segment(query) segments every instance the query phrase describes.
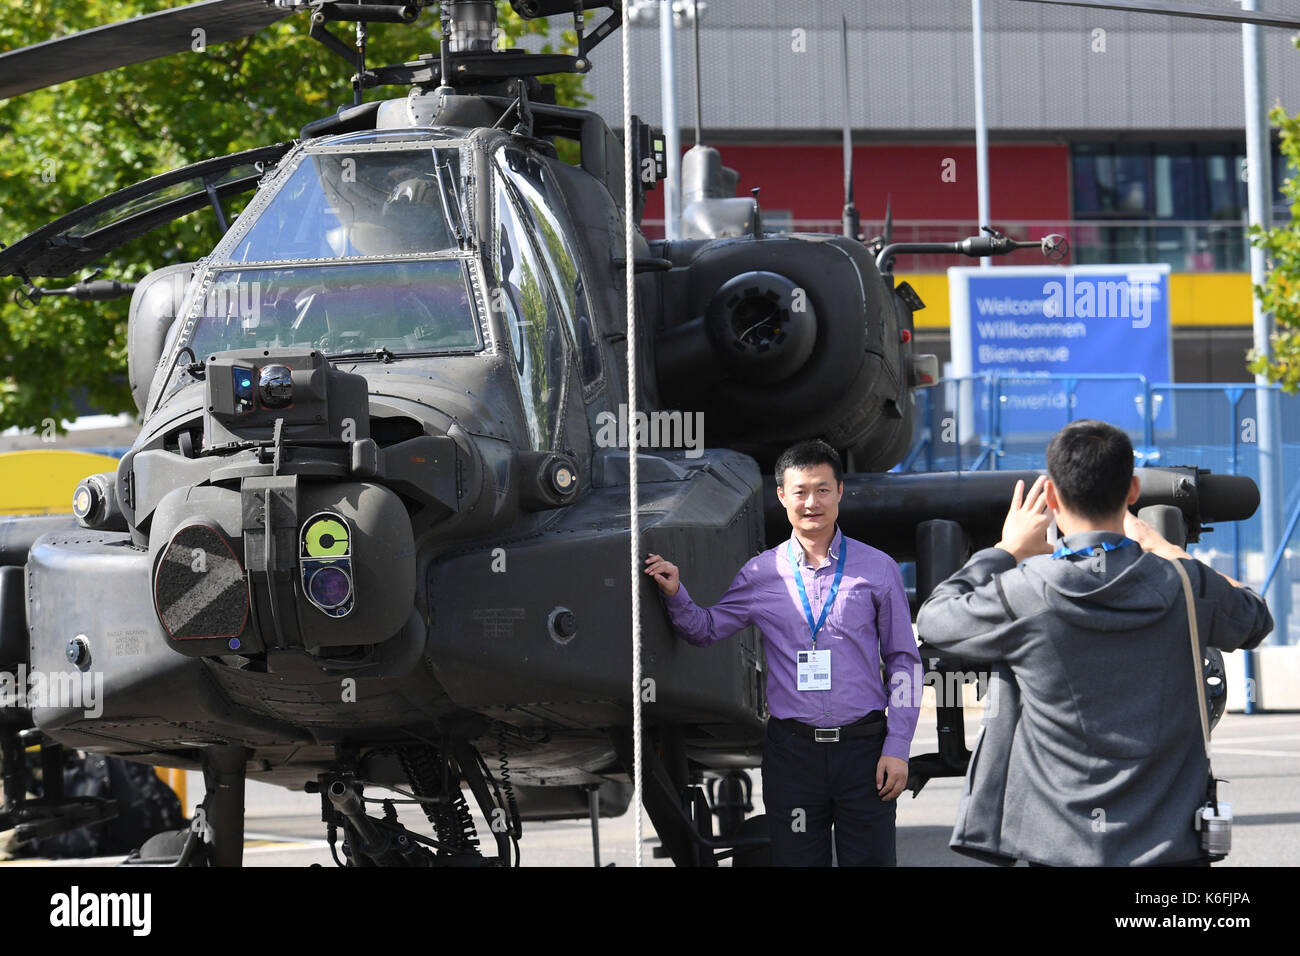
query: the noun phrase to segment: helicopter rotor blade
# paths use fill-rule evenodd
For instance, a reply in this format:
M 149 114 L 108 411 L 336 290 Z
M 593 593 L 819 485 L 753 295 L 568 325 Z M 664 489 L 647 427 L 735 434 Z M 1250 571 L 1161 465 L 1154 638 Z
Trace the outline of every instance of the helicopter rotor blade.
M 250 36 L 294 13 L 295 9 L 275 7 L 262 0 L 202 0 L 198 2 L 91 29 L 0 54 L 0 100 L 61 83 L 194 48 L 195 43 L 210 45 Z
M 1221 21 L 1231 23 L 1252 24 L 1290 29 L 1300 29 L 1300 17 L 1279 15 L 1241 10 L 1231 11 L 1199 7 L 1172 7 L 1149 3 L 1126 0 L 1105 0 L 1101 3 L 1088 0 L 1016 0 L 1016 2 L 1028 2 L 1061 6 L 1069 6 L 1127 12 L 1159 14 L 1170 16 Z

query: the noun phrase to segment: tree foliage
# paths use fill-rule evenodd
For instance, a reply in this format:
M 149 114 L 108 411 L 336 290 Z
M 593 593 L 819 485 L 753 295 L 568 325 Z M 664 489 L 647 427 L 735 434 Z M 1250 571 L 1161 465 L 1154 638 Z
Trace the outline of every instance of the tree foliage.
M 1264 283 L 1254 287 L 1264 310 L 1273 313 L 1277 327 L 1271 338 L 1272 361 L 1252 349 L 1249 366 L 1253 373 L 1266 375 L 1270 382 L 1280 383 L 1286 392 L 1295 393 L 1300 387 L 1300 183 L 1294 175 L 1284 180 L 1279 189 L 1291 204 L 1291 222 L 1268 230 L 1251 229 L 1253 244 L 1265 250 L 1271 265 Z M 1300 169 L 1300 116 L 1291 116 L 1278 105 L 1269 114 L 1270 122 L 1280 129 L 1280 146 L 1291 170 Z
M 165 57 L 0 102 L 0 240 L 11 243 L 56 218 L 98 198 L 159 173 L 211 157 L 295 138 L 302 126 L 352 102 L 349 65 L 307 36 L 307 15 L 298 13 L 250 38 Z M 135 411 L 125 380 L 129 299 L 85 303 L 63 298 L 44 299 L 35 310 L 22 310 L 10 298 L 20 282 L 8 279 L 0 312 L 0 427 L 36 428 L 44 419 L 75 418 L 75 397 L 81 389 L 92 407 L 104 412 Z M 13 49 L 162 9 L 158 0 L 28 0 L 19 12 L 0 21 L 0 51 Z M 128 244 L 103 261 L 104 277 L 133 281 L 166 264 L 195 260 L 211 251 L 221 234 L 211 211 L 206 208 Z M 373 65 L 405 62 L 438 49 L 437 7 L 425 9 L 414 25 L 371 25 L 367 61 Z M 523 21 L 499 1 L 501 46 L 515 46 L 524 34 L 547 34 L 546 21 Z M 584 100 L 578 75 L 547 77 L 556 84 L 558 102 L 575 106 Z M 405 90 L 385 86 L 365 93 L 368 100 L 400 96 Z M 351 45 L 351 24 L 332 24 L 332 31 Z M 77 280 L 37 280 L 40 286 L 59 287 Z M 576 36 L 565 33 L 566 44 L 576 44 Z

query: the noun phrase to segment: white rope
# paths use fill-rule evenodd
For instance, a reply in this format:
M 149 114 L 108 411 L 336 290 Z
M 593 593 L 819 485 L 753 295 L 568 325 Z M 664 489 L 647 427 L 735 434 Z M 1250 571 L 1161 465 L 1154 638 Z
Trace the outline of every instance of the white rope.
M 633 789 L 632 808 L 634 817 L 635 867 L 642 868 L 642 713 L 641 704 L 640 551 L 636 421 L 637 405 L 635 300 L 634 276 L 633 187 L 634 170 L 630 96 L 630 23 L 628 0 L 622 0 L 622 61 L 625 244 L 626 349 L 628 380 L 627 400 L 628 412 L 628 475 L 629 479 L 633 712 L 632 744 L 633 750 Z

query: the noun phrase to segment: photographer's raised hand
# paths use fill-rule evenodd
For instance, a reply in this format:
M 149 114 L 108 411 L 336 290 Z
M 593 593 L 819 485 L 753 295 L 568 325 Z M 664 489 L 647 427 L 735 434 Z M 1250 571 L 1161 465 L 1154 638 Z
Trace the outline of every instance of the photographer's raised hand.
M 1051 548 L 1047 540 L 1047 532 L 1052 520 L 1052 514 L 1047 505 L 1045 493 L 1046 476 L 1039 476 L 1026 494 L 1023 480 L 1017 481 L 1010 507 L 1003 525 L 1002 536 L 996 546 L 1012 554 L 1019 563 L 1034 555 L 1050 553 Z

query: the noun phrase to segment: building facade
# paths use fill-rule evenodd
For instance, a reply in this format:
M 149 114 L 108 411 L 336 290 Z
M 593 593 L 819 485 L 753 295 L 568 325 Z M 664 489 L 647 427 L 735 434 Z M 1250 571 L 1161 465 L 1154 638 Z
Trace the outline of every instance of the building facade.
M 991 224 L 1021 239 L 1058 231 L 1070 238 L 1072 263 L 1167 263 L 1170 267 L 1175 379 L 1182 381 L 1247 381 L 1244 356 L 1251 343 L 1241 28 L 1231 24 L 1130 13 L 1045 6 L 1013 0 L 984 0 L 984 38 Z M 838 231 L 844 198 L 840 130 L 845 107 L 841 62 L 840 17 L 848 20 L 849 72 L 847 111 L 854 136 L 853 167 L 856 200 L 866 236 L 881 232 L 887 207 L 892 211 L 894 239 L 953 240 L 977 232 L 973 42 L 970 0 L 912 0 L 906 3 L 832 1 L 712 0 L 699 20 L 702 139 L 720 149 L 725 163 L 739 172 L 741 193 L 757 187 L 766 229 Z M 899 258 L 897 271 L 919 291 L 928 308 L 918 315 L 918 345 L 947 357 L 947 266 L 972 264 L 961 257 L 915 256 Z M 640 3 L 630 26 L 633 113 L 658 124 L 662 114 L 657 3 Z M 1264 102 L 1300 110 L 1300 54 L 1286 30 L 1262 28 Z M 614 43 L 597 50 L 585 84 L 594 109 L 609 117 L 621 117 L 621 61 Z M 683 147 L 691 145 L 696 120 L 690 18 L 684 16 L 677 37 L 677 112 Z M 1278 187 L 1288 172 L 1275 143 L 1271 165 L 1275 217 L 1290 217 Z M 663 235 L 663 193 L 653 193 L 644 218 L 648 235 Z M 1264 11 L 1300 15 L 1300 0 L 1261 0 Z M 1034 252 L 1020 252 L 999 264 L 1041 264 Z M 1235 0 L 1199 0 L 1198 6 L 1240 10 Z

